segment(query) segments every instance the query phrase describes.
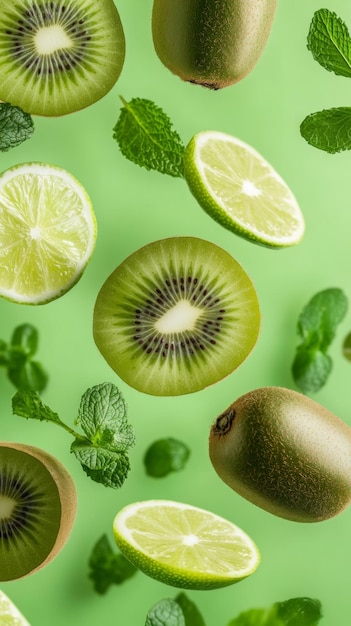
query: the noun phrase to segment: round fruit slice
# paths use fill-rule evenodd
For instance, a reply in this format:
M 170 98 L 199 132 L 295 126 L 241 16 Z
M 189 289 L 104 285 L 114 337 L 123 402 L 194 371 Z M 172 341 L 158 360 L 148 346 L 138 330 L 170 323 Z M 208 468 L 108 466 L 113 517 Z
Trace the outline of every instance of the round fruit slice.
M 5 171 L 0 177 L 0 295 L 15 302 L 27 304 L 38 304 L 45 303 L 62 295 L 72 287 L 81 276 L 93 252 L 96 238 L 96 222 L 90 199 L 81 184 L 68 172 L 55 166 L 38 163 L 30 163 L 16 166 Z
M 90 0 L 9 0 L 1 3 L 0 14 L 0 99 L 20 107 L 28 113 L 46 116 L 59 116 L 87 107 L 105 95 L 117 81 L 123 66 L 125 54 L 125 38 L 119 15 L 113 0 L 101 0 L 97 3 Z
M 25 444 L 0 442 L 0 581 L 16 580 L 33 573 L 48 564 L 61 550 L 68 538 L 74 523 L 77 502 L 75 485 L 70 475 L 65 468 L 56 458 L 39 448 Z
M 119 549 L 130 562 L 146 574 L 162 582 L 176 587 L 201 590 L 218 588 L 234 584 L 254 573 L 260 562 L 260 555 L 257 547 L 247 534 L 231 522 L 211 512 L 190 505 L 168 500 L 150 500 L 131 504 L 123 508 L 116 516 L 113 523 L 114 536 Z
M 304 233 L 304 219 L 296 199 L 285 182 L 269 163 L 254 149 L 240 140 L 224 133 L 213 131 L 203 131 L 194 136 L 186 147 L 184 161 L 184 175 L 190 189 L 202 208 L 214 219 L 226 228 L 252 242 L 273 248 L 282 248 L 298 244 Z
M 3 591 L 0 590 L 0 622 L 1 626 L 31 626 L 14 604 Z
M 235 370 L 249 354 L 257 340 L 260 322 L 260 314 L 256 292 L 249 278 L 243 269 L 227 252 L 210 242 L 192 237 L 175 237 L 151 243 L 132 254 L 109 276 L 98 294 L 94 311 L 93 329 L 95 342 L 107 362 L 125 382 L 140 391 L 153 395 L 179 395 L 195 392 L 220 380 Z

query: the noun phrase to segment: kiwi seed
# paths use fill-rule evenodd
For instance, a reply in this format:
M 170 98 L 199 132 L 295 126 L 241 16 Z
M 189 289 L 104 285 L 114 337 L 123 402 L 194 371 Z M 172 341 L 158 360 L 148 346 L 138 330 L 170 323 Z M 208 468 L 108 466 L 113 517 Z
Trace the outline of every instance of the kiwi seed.
M 0 581 L 8 581 L 18 579 L 33 573 L 49 563 L 59 552 L 67 540 L 75 519 L 77 502 L 74 482 L 69 474 L 59 461 L 43 450 L 26 444 L 0 442 Z
M 177 395 L 191 393 L 219 381 L 236 369 L 249 354 L 257 340 L 260 320 L 258 301 L 253 285 L 242 267 L 225 251 L 214 244 L 194 237 L 174 237 L 149 244 L 128 257 L 108 278 L 99 292 L 95 306 L 93 324 L 95 341 L 103 356 L 120 377 L 133 387 L 150 395 Z
M 91 0 L 9 0 L 1 4 L 0 13 L 0 99 L 20 107 L 28 113 L 46 116 L 56 116 L 70 113 L 88 106 L 106 94 L 116 82 L 122 69 L 125 53 L 125 38 L 119 15 L 112 0 L 101 0 L 97 3 Z

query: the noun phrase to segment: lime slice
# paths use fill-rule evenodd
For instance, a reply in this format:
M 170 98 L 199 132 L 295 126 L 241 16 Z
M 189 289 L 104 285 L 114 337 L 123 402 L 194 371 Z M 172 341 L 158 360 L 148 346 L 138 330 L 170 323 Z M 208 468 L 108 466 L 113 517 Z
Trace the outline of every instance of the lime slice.
M 285 182 L 269 163 L 254 149 L 240 140 L 227 134 L 215 131 L 203 131 L 193 137 L 186 148 L 184 159 L 184 175 L 191 191 L 204 210 L 214 219 L 228 229 L 248 240 L 268 247 L 279 248 L 295 245 L 301 240 L 304 232 L 304 219 L 296 199 Z
M 132 564 L 151 577 L 162 582 L 176 587 L 192 589 L 213 589 L 223 587 L 237 582 L 252 574 L 260 563 L 260 554 L 254 542 L 239 528 L 229 521 L 211 512 L 187 504 L 166 500 L 149 500 L 130 504 L 123 508 L 116 516 L 113 523 L 114 536 L 119 549 Z
M 30 625 L 10 599 L 6 595 L 3 591 L 0 590 L 0 622 L 1 626 L 30 626 Z
M 25 163 L 6 170 L 0 176 L 0 296 L 19 303 L 30 304 L 41 304 L 57 298 L 70 289 L 80 278 L 93 252 L 96 238 L 96 222 L 90 199 L 82 185 L 68 172 L 58 167 L 40 163 Z

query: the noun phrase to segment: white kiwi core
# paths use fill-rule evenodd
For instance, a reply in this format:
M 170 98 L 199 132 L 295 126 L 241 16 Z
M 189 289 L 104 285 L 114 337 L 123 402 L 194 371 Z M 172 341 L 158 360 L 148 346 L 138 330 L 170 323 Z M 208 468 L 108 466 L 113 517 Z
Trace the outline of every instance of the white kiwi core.
M 58 50 L 70 48 L 74 45 L 72 40 L 67 35 L 64 30 L 59 24 L 42 27 L 37 33 L 35 37 L 35 43 L 38 54 L 47 55 L 51 54 Z
M 11 516 L 16 505 L 16 501 L 13 499 L 9 497 L 4 495 L 0 495 L 0 522 L 4 519 L 9 519 Z
M 176 305 L 169 310 L 157 321 L 156 326 L 157 330 L 162 333 L 169 334 L 194 329 L 195 323 L 201 314 L 201 312 L 198 308 L 193 306 L 187 300 L 180 300 Z

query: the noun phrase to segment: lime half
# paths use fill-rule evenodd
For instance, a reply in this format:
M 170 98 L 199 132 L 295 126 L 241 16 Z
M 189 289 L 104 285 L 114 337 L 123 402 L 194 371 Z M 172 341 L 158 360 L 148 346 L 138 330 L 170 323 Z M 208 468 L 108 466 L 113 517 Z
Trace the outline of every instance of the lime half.
M 259 565 L 260 555 L 256 546 L 249 536 L 231 522 L 211 512 L 187 504 L 166 500 L 149 500 L 130 504 L 123 508 L 115 517 L 113 527 L 116 542 L 120 550 L 133 565 L 151 577 L 162 582 L 176 587 L 201 590 L 219 588 L 238 582 L 253 573 Z
M 96 221 L 89 196 L 81 184 L 67 171 L 55 166 L 39 163 L 27 163 L 10 168 L 0 175 L 0 296 L 19 303 L 30 304 L 41 304 L 52 300 L 62 295 L 72 287 L 81 276 L 93 252 L 96 238 Z
M 186 148 L 184 159 L 184 175 L 191 191 L 203 209 L 215 220 L 238 235 L 258 244 L 274 248 L 288 247 L 297 244 L 302 238 L 304 231 L 304 219 L 296 199 L 286 183 L 270 164 L 253 148 L 239 139 L 218 131 L 203 131 L 193 137 Z
M 6 595 L 3 591 L 0 590 L 0 625 L 3 626 L 30 626 L 30 625 L 10 599 Z

